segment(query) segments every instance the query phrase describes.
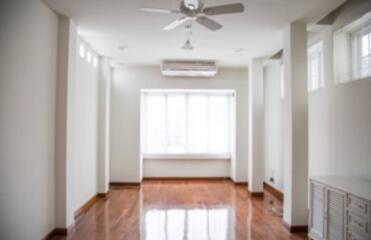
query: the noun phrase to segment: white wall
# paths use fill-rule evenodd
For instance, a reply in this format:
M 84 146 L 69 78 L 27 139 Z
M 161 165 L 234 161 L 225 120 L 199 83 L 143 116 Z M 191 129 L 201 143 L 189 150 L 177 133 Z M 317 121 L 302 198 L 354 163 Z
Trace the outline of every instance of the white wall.
M 264 144 L 263 142 L 264 150 L 264 181 L 282 191 L 283 191 L 283 169 L 284 171 L 282 153 L 282 125 L 281 118 L 282 120 L 281 94 L 280 71 L 280 61 L 276 60 L 277 61 L 271 61 L 264 67 Z M 272 176 L 274 178 L 274 182 L 269 181 Z
M 235 181 L 247 181 L 247 175 L 247 108 L 248 78 L 247 69 L 221 69 L 216 77 L 208 79 L 166 78 L 162 76 L 159 67 L 129 67 L 113 70 L 111 97 L 111 107 L 110 166 L 111 182 L 137 182 L 141 181 L 140 148 L 140 90 L 151 88 L 172 88 L 195 89 L 232 89 L 236 90 L 237 96 L 236 104 L 237 124 L 236 170 Z M 209 160 L 208 164 L 200 162 L 191 166 L 199 172 L 193 172 L 192 175 L 205 176 L 212 175 L 230 173 L 229 164 Z M 158 161 L 154 168 L 154 160 L 144 161 L 143 167 L 145 176 L 159 176 L 164 174 L 163 169 L 169 166 L 167 161 Z M 182 168 L 189 165 L 189 160 L 172 160 L 175 161 L 171 167 L 174 172 L 184 175 L 190 174 L 191 168 Z M 214 169 L 210 173 L 209 169 Z
M 97 98 L 98 78 L 97 74 L 98 70 L 79 56 L 79 48 L 82 41 L 78 38 L 76 25 L 69 19 L 65 17 L 59 17 L 58 53 L 58 71 L 57 92 L 56 115 L 56 150 L 55 154 L 56 168 L 56 201 L 55 205 L 56 211 L 55 219 L 57 228 L 65 228 L 74 223 L 74 212 L 79 208 L 97 193 L 97 129 L 98 125 L 97 121 L 98 117 L 97 109 L 98 105 Z M 89 52 L 93 52 L 90 48 Z
M 0 239 L 15 240 L 21 240 L 25 239 L 38 240 L 45 236 L 54 226 L 54 143 L 56 79 L 57 39 L 58 17 L 38 0 L 7 0 L 1 2 L 0 15 L 0 133 Z
M 230 177 L 230 160 L 218 159 L 187 159 L 183 160 L 179 159 L 145 159 L 143 167 L 143 176 L 146 177 Z
M 70 193 L 71 199 L 69 212 L 74 212 L 79 208 L 97 193 L 97 130 L 98 124 L 97 120 L 98 94 L 98 69 L 84 59 L 79 56 L 79 47 L 82 43 L 87 50 L 94 54 L 96 54 L 79 39 L 77 39 L 75 58 L 75 76 L 69 85 L 69 90 L 68 129 L 68 156 L 70 165 L 68 169 L 71 183 L 70 186 Z
M 333 39 L 332 37 L 333 29 L 330 27 L 318 33 L 311 35 L 309 39 L 309 45 L 320 40 L 324 40 L 325 88 L 314 92 L 309 93 L 309 176 L 322 175 L 349 175 L 371 179 L 371 86 L 371 78 L 337 85 L 334 84 L 333 63 Z M 349 12 L 339 17 L 339 21 L 346 19 L 352 19 Z

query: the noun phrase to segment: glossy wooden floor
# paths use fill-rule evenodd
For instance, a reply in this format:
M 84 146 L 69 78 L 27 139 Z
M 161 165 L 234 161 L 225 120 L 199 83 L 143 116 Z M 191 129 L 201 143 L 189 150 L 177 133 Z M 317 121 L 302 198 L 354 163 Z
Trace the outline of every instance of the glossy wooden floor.
M 222 181 L 145 181 L 140 188 L 117 188 L 112 190 L 108 200 L 99 200 L 76 224 L 75 231 L 67 238 L 72 240 L 83 239 L 95 240 L 122 239 L 135 240 L 139 239 L 148 240 L 201 240 L 205 239 L 210 240 L 251 239 L 257 240 L 286 239 L 307 239 L 304 234 L 291 234 L 284 228 L 280 217 L 271 210 L 272 206 L 279 209 L 282 204 L 267 192 L 264 199 L 252 199 L 243 186 L 236 186 L 228 180 Z

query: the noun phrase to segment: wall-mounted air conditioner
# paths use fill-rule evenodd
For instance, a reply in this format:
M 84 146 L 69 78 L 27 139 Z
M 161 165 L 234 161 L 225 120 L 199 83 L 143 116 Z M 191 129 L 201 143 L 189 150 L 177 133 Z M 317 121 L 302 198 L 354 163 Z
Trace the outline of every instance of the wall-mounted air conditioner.
M 217 71 L 216 63 L 213 61 L 178 61 L 166 60 L 162 62 L 161 70 L 163 75 L 165 76 L 172 77 L 212 77 L 216 75 Z

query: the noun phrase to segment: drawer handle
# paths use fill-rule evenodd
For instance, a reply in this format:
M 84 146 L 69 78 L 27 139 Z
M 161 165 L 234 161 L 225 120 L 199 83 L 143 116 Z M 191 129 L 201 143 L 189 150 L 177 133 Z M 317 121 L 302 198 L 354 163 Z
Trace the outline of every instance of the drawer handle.
M 364 208 L 364 206 L 362 205 L 358 205 L 358 209 L 359 208 L 363 210 Z

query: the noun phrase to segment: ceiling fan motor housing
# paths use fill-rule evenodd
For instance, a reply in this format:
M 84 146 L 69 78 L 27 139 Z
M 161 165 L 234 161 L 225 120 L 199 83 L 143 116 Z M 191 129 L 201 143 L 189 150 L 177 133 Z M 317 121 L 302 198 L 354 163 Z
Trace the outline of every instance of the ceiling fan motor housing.
M 194 18 L 198 16 L 197 15 L 202 13 L 203 7 L 203 6 L 202 2 L 191 0 L 185 0 L 180 3 L 180 12 L 184 14 L 185 15 L 190 18 Z M 187 1 L 193 2 L 197 2 L 197 5 L 192 5 L 194 4 L 188 5 L 187 6 Z M 195 6 L 197 7 L 194 7 Z
M 184 6 L 191 10 L 195 10 L 199 8 L 199 0 L 184 0 Z

